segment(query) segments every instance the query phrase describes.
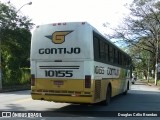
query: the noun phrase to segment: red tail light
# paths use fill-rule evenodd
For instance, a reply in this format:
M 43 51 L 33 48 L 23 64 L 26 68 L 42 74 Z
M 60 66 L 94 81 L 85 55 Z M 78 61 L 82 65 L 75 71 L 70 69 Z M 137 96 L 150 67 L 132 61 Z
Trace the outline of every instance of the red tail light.
M 91 88 L 91 76 L 89 75 L 85 75 L 85 88 Z
M 31 76 L 31 86 L 35 86 L 35 75 L 33 73 Z

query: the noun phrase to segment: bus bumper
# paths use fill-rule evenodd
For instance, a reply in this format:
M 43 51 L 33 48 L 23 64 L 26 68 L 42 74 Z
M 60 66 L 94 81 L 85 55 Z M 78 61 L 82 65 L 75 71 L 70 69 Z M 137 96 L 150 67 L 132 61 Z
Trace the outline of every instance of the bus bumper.
M 68 103 L 90 103 L 88 104 L 94 103 L 92 96 L 93 95 L 57 95 L 59 94 L 55 95 L 43 94 L 31 93 L 32 99 L 34 100 L 38 100 L 51 101 L 55 102 Z

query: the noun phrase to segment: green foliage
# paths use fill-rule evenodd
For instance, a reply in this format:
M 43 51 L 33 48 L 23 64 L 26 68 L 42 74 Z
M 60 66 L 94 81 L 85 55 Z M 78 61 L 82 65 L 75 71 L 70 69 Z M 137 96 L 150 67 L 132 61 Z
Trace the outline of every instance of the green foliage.
M 129 50 L 132 57 L 135 68 L 139 71 L 143 71 L 143 73 L 147 78 L 147 71 L 149 66 L 150 71 L 151 70 L 154 70 L 155 68 L 156 61 L 157 43 L 159 43 L 158 46 L 160 47 L 160 2 L 157 0 L 134 0 L 132 4 L 129 7 L 130 11 L 130 15 L 125 18 L 124 20 L 124 24 L 122 24 L 116 29 L 115 30 L 115 34 L 111 37 L 121 40 L 123 40 L 124 43 L 128 45 Z M 160 54 L 159 55 L 158 54 L 159 58 L 158 59 L 160 63 Z M 148 60 L 150 65 L 148 66 Z M 160 52 L 160 50 L 159 48 L 159 54 Z
M 152 60 L 153 58 L 151 56 L 150 52 L 144 50 L 140 50 L 140 49 L 134 46 L 132 47 L 130 47 L 130 52 L 129 54 L 131 55 L 134 68 L 133 70 L 137 73 L 140 73 L 140 76 L 138 77 L 143 77 L 141 76 L 143 72 L 144 77 L 147 79 L 148 70 L 148 66 L 151 73 L 151 71 L 154 67 L 153 64 L 154 66 L 154 61 Z
M 21 71 L 21 75 L 22 73 L 20 84 L 30 84 L 30 77 L 31 79 L 30 73 L 30 69 L 28 68 L 22 68 Z
M 0 33 L 1 46 L 2 68 L 2 73 L 3 85 L 12 85 L 23 84 L 27 82 L 28 82 L 30 77 L 29 72 L 21 68 L 29 68 L 30 64 L 29 65 L 30 43 L 31 37 L 30 28 L 32 28 L 33 23 L 31 23 L 31 20 L 24 16 L 17 15 L 16 9 L 12 6 L 10 4 L 8 5 L 1 3 L 0 4 L 0 28 L 1 26 Z

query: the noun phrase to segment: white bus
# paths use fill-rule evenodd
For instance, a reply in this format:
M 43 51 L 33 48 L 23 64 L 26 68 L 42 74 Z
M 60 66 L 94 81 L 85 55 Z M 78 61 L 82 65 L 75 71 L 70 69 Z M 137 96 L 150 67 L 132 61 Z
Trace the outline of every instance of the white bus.
M 37 100 L 41 100 L 58 102 L 77 103 L 101 103 L 106 105 L 110 103 L 110 98 L 122 93 L 126 94 L 128 89 L 129 89 L 131 76 L 131 58 L 124 52 L 108 40 L 93 27 L 89 23 L 85 22 L 69 22 L 67 23 L 58 23 L 42 25 L 39 26 L 34 30 L 31 42 L 31 56 L 30 54 L 31 62 L 31 93 L 32 99 Z

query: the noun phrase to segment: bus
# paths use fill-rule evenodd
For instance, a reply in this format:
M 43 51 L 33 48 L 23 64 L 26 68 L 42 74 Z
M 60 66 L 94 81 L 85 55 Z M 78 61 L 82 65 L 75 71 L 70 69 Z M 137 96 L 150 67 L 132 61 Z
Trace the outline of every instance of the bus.
M 31 96 L 33 100 L 40 100 L 57 102 L 66 103 L 76 103 L 80 104 L 85 103 L 89 104 L 100 103 L 104 105 L 108 105 L 113 97 L 119 94 L 126 94 L 130 87 L 130 83 L 132 74 L 131 65 L 131 57 L 115 45 L 109 40 L 104 37 L 99 31 L 87 22 L 67 22 L 65 23 L 58 23 L 48 24 L 37 26 L 33 33 L 31 40 L 31 52 L 30 56 L 31 62 Z

